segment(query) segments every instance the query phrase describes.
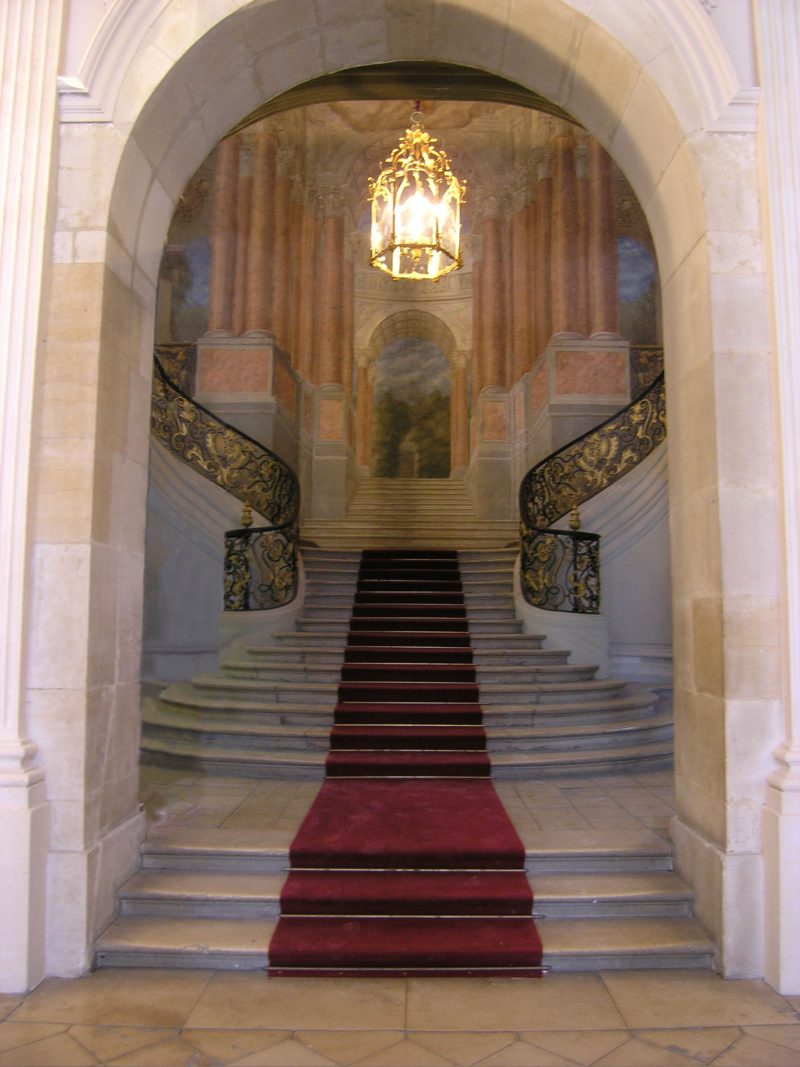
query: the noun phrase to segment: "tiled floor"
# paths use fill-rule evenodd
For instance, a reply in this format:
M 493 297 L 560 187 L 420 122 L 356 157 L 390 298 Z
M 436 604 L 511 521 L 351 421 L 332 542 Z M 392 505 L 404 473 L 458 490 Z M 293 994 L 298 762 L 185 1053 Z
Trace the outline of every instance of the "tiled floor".
M 77 980 L 48 979 L 27 997 L 0 996 L 0 1067 L 78 1067 L 101 1064 L 140 1067 L 317 1067 L 333 1065 L 384 1067 L 641 1067 L 800 1067 L 800 997 L 781 997 L 760 981 L 724 981 L 708 972 L 609 972 L 577 975 L 555 974 L 539 980 L 487 979 L 268 979 L 261 973 L 105 970 Z M 499 790 L 518 829 L 593 829 L 644 826 L 664 835 L 672 811 L 671 774 L 658 772 L 647 775 L 500 785 Z M 194 777 L 145 768 L 142 794 L 151 824 L 295 830 L 316 793 L 317 784 Z
M 99 1064 L 144 1067 L 213 1067 L 224 1064 L 254 1067 L 314 1067 L 331 1064 L 382 1067 L 589 1067 L 699 1067 L 798 1067 L 800 1063 L 800 997 L 780 997 L 759 981 L 724 981 L 707 972 L 611 972 L 594 975 L 553 975 L 540 980 L 484 979 L 268 979 L 261 974 L 110 970 L 72 981 L 49 979 L 26 998 L 0 996 L 0 1066 L 8 1067 L 75 1067 Z
M 635 775 L 629 775 L 494 783 L 517 830 L 591 830 L 647 828 L 667 838 L 669 821 L 674 812 L 673 772 L 656 771 Z M 318 782 L 263 780 L 200 776 L 151 767 L 142 767 L 142 797 L 150 822 L 160 825 L 296 831 L 319 788 Z

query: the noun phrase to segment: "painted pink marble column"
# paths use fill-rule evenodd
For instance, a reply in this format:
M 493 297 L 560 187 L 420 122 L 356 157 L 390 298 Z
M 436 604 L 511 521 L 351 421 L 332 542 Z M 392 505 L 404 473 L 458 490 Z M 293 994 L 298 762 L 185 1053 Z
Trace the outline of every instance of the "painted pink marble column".
M 343 265 L 342 284 L 343 291 L 342 296 L 342 381 L 348 397 L 352 397 L 353 383 L 354 337 L 354 265 L 351 259 L 346 259 Z
M 556 134 L 550 141 L 552 174 L 552 202 L 551 263 L 550 267 L 551 289 L 552 333 L 576 331 L 575 316 L 578 293 L 577 276 L 577 256 L 579 252 L 579 228 L 575 150 L 576 144 L 574 135 L 569 130 Z
M 490 217 L 483 220 L 482 306 L 482 344 L 481 359 L 483 371 L 482 386 L 506 386 L 506 292 L 504 271 L 502 223 L 500 219 Z
M 318 345 L 319 355 L 318 384 L 342 384 L 342 369 L 343 288 L 344 224 L 342 216 L 330 214 L 322 222 L 322 251 L 319 320 L 320 324 Z
M 277 146 L 274 136 L 262 129 L 255 134 L 253 148 L 253 159 L 252 198 L 247 262 L 245 331 L 265 331 L 269 329 L 271 316 L 271 286 L 272 248 L 274 237 L 274 207 L 273 203 Z
M 529 366 L 533 364 L 537 354 L 536 349 L 536 333 L 537 329 L 536 316 L 535 277 L 535 266 L 536 201 L 532 198 L 525 207 L 525 223 L 527 239 L 526 252 L 526 270 L 527 288 L 524 296 L 527 314 Z
M 458 351 L 451 359 L 451 470 L 466 467 L 469 461 L 468 446 L 468 421 L 469 417 L 467 372 L 469 353 Z
M 290 233 L 290 248 L 289 252 L 291 269 L 290 328 L 289 351 L 293 368 L 299 370 L 299 345 L 301 325 L 303 314 L 302 299 L 303 281 L 301 255 L 301 246 L 305 208 L 303 202 L 293 200 Z
M 588 225 L 587 242 L 589 318 L 588 332 L 592 334 L 601 332 L 618 333 L 619 323 L 617 254 L 613 219 L 612 160 L 595 138 L 589 138 L 587 151 L 588 179 Z
M 516 212 L 511 221 L 511 274 L 510 299 L 511 345 L 512 360 L 510 381 L 513 386 L 530 368 L 532 361 L 530 334 L 531 314 L 530 241 L 528 205 L 525 205 Z
M 587 165 L 585 148 L 579 145 L 576 161 L 576 184 L 577 224 L 576 245 L 574 250 L 576 282 L 575 302 L 571 319 L 573 323 L 572 329 L 583 336 L 589 336 L 589 275 L 588 246 L 589 184 L 587 178 Z
M 236 245 L 234 267 L 232 321 L 234 334 L 241 336 L 247 329 L 248 257 L 253 179 L 251 173 L 240 173 L 238 184 L 236 212 Z
M 238 185 L 240 138 L 236 135 L 222 141 L 219 146 L 212 198 L 210 234 L 211 254 L 208 305 L 208 332 L 224 331 L 229 333 L 233 332 L 233 293 L 236 247 L 236 202 Z
M 318 283 L 318 220 L 307 208 L 303 211 L 298 255 L 300 284 L 297 300 L 298 324 L 296 346 L 296 365 L 299 373 L 306 380 L 315 380 L 313 365 L 316 317 L 315 294 Z
M 482 298 L 482 281 L 483 267 L 482 260 L 473 260 L 472 281 L 472 378 L 473 407 L 483 385 L 482 336 L 483 305 Z
M 356 390 L 356 464 L 361 467 L 369 468 L 371 464 L 371 421 L 370 417 L 373 402 L 369 362 L 366 353 L 359 353 L 356 360 L 357 371 Z
M 547 171 L 542 171 L 537 184 L 537 196 L 535 204 L 535 222 L 533 238 L 534 257 L 535 263 L 532 281 L 534 291 L 532 295 L 535 311 L 535 357 L 539 356 L 544 350 L 553 331 L 552 324 L 551 293 L 551 223 L 552 179 Z
M 275 216 L 274 251 L 272 269 L 272 305 L 271 328 L 280 347 L 286 350 L 290 342 L 289 317 L 291 290 L 291 271 L 289 260 L 291 213 L 291 181 L 286 175 L 277 175 L 275 183 Z

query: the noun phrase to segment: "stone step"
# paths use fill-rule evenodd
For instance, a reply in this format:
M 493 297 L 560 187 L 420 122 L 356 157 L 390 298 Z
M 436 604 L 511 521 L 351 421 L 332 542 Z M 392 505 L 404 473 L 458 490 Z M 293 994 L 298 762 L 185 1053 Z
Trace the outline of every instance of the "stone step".
M 543 964 L 554 971 L 594 971 L 628 969 L 669 969 L 708 968 L 713 964 L 714 947 L 695 920 L 684 917 L 654 917 L 646 918 L 537 920 L 537 924 L 544 948 Z M 96 942 L 95 962 L 98 967 L 139 967 L 262 970 L 268 965 L 268 948 L 275 922 L 259 919 L 217 919 L 134 916 L 119 917 Z
M 292 682 L 337 682 L 342 675 L 345 679 L 368 676 L 378 679 L 392 679 L 416 675 L 420 684 L 425 684 L 422 675 L 427 675 L 429 681 L 444 680 L 453 675 L 476 678 L 481 687 L 504 682 L 558 683 L 591 680 L 596 672 L 597 667 L 559 663 L 534 663 L 523 665 L 488 664 L 481 662 L 474 664 L 437 663 L 430 661 L 372 663 L 363 661 L 342 660 L 331 656 L 324 662 L 307 658 L 302 662 L 293 662 L 284 658 L 277 659 L 229 660 L 225 662 L 224 673 L 227 677 L 257 679 L 269 684 L 277 680 Z
M 142 742 L 142 761 L 149 764 L 188 768 L 198 772 L 264 779 L 268 778 L 318 780 L 324 776 L 327 749 L 318 751 L 287 749 L 254 750 L 252 745 L 211 745 L 203 741 L 183 740 L 170 736 L 165 740 L 147 735 Z M 495 780 L 504 781 L 633 772 L 649 767 L 669 766 L 672 756 L 671 738 L 629 745 L 613 745 L 613 737 L 602 745 L 585 749 L 573 748 L 555 751 L 525 751 L 494 753 L 491 758 L 491 775 Z
M 526 643 L 516 642 L 509 648 L 502 646 L 499 641 L 490 642 L 485 640 L 476 646 L 475 642 L 468 643 L 437 644 L 427 640 L 423 642 L 412 634 L 404 634 L 401 641 L 396 635 L 385 634 L 382 641 L 345 643 L 346 634 L 339 640 L 317 640 L 311 643 L 307 634 L 298 634 L 295 642 L 281 640 L 280 644 L 269 646 L 251 646 L 245 649 L 245 654 L 257 663 L 343 663 L 343 656 L 353 663 L 381 656 L 381 662 L 425 662 L 426 656 L 431 655 L 443 662 L 446 655 L 460 654 L 470 657 L 476 666 L 488 668 L 498 663 L 512 666 L 565 665 L 570 655 L 569 650 L 541 648 L 539 639 Z M 485 647 L 490 643 L 496 647 Z
M 246 872 L 242 873 L 201 870 L 142 868 L 120 890 L 120 915 L 172 916 L 177 918 L 254 919 L 276 920 L 280 911 L 280 896 L 286 873 Z M 690 915 L 692 898 L 689 889 L 674 872 L 635 872 L 600 874 L 539 875 L 528 879 L 533 893 L 535 914 L 539 919 L 649 917 L 654 915 L 685 916 Z

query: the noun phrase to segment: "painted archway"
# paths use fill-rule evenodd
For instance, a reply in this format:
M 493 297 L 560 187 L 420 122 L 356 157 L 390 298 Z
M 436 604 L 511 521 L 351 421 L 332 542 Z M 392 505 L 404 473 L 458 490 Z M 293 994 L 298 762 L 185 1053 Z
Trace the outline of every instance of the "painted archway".
M 336 0 L 322 0 L 312 13 L 287 0 L 228 4 L 226 19 L 211 14 L 208 6 L 134 0 L 117 8 L 102 37 L 103 54 L 116 62 L 94 67 L 102 123 L 64 123 L 59 151 L 59 208 L 46 340 L 51 355 L 42 369 L 39 399 L 42 426 L 36 452 L 39 492 L 33 526 L 33 607 L 31 613 L 30 732 L 42 751 L 56 830 L 49 857 L 51 885 L 66 878 L 76 891 L 49 896 L 46 973 L 68 975 L 86 969 L 92 939 L 111 913 L 115 887 L 133 863 L 141 825 L 136 804 L 140 609 L 151 351 L 158 263 L 170 216 L 188 178 L 223 132 L 262 101 L 310 77 L 350 66 L 415 58 L 436 59 L 492 70 L 554 100 L 596 136 L 624 171 L 646 211 L 660 266 L 670 410 L 671 513 L 676 676 L 676 778 L 679 812 L 674 832 L 679 862 L 695 887 L 698 913 L 719 941 L 726 974 L 763 974 L 762 942 L 750 935 L 758 919 L 735 906 L 745 897 L 759 907 L 761 794 L 780 735 L 778 663 L 764 664 L 761 624 L 778 603 L 773 478 L 774 439 L 768 402 L 770 375 L 764 295 L 756 267 L 732 269 L 728 255 L 737 234 L 754 246 L 759 226 L 740 206 L 756 200 L 755 136 L 709 131 L 730 91 L 730 74 L 696 4 L 681 0 L 662 5 L 623 0 L 599 9 L 595 20 L 558 0 L 481 13 L 463 0 L 417 3 L 412 17 L 376 4 L 365 13 L 343 19 Z M 78 475 L 55 499 L 47 488 L 66 449 L 74 458 Z M 85 396 L 84 420 L 68 419 L 56 383 L 67 381 Z M 46 709 L 61 699 L 70 728 L 63 737 Z M 762 443 L 759 468 L 738 443 L 756 437 Z M 45 594 L 64 568 L 72 568 L 57 600 Z M 738 665 L 761 662 L 758 691 Z M 74 603 L 81 603 L 81 626 L 74 626 Z M 746 758 L 737 755 L 742 735 L 748 738 Z

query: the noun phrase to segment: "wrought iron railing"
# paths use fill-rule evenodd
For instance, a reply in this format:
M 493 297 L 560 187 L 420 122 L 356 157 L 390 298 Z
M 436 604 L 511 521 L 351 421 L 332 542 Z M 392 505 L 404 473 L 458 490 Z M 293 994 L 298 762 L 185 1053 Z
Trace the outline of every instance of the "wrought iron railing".
M 226 533 L 224 593 L 225 610 L 258 610 L 280 606 L 293 600 L 297 586 L 297 549 L 300 496 L 299 484 L 293 471 L 282 459 L 244 433 L 226 423 L 192 398 L 172 381 L 156 354 L 154 361 L 151 413 L 152 434 L 176 455 L 204 477 L 226 490 L 242 502 L 248 515 L 251 510 L 264 518 L 268 525 L 232 530 Z
M 530 528 L 523 523 L 521 527 L 521 580 L 524 597 L 529 603 L 547 610 L 583 613 L 598 613 L 600 600 L 599 565 L 599 535 L 585 532 Z
M 552 525 L 574 509 L 621 478 L 646 458 L 666 438 L 666 408 L 663 371 L 645 391 L 624 409 L 536 464 L 524 477 L 520 489 L 521 541 L 520 579 L 523 594 L 528 603 L 551 610 L 567 610 L 584 613 L 597 613 L 600 604 L 599 536 L 573 530 L 552 529 Z

